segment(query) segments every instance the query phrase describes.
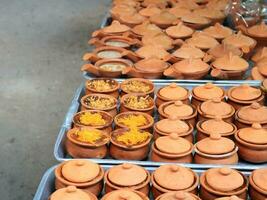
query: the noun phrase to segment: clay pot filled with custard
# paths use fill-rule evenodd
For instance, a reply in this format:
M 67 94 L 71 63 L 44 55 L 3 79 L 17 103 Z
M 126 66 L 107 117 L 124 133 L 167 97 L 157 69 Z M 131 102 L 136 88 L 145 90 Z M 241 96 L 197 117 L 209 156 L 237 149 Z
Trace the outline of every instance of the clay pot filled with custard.
M 256 200 L 266 200 L 267 198 L 267 168 L 263 168 L 261 169 L 257 169 L 253 171 L 249 178 L 249 185 L 250 183 L 249 190 L 249 194 L 251 198 L 251 199 Z
M 153 83 L 149 80 L 140 78 L 131 78 L 133 79 L 128 79 L 123 81 L 121 84 L 121 96 L 126 95 L 124 94 L 129 94 L 133 93 L 138 94 L 149 95 L 152 97 L 154 97 L 154 92 L 155 88 Z
M 78 188 L 83 190 L 85 192 L 90 194 L 91 193 L 97 196 L 99 196 L 102 191 L 103 186 L 104 172 L 103 168 L 99 165 L 90 161 L 86 160 L 71 160 L 61 163 L 55 170 L 55 185 L 56 189 L 60 189 L 69 186 L 74 186 Z
M 113 191 L 104 195 L 101 199 L 102 200 L 108 200 L 115 199 L 113 200 L 122 199 L 127 199 L 142 200 L 149 200 L 149 198 L 147 196 L 140 192 L 133 190 L 129 189 L 125 188 L 127 189 L 122 189 Z
M 156 198 L 158 199 L 155 200 L 201 200 L 198 196 L 191 193 L 186 192 L 182 191 L 177 191 L 179 192 L 168 192 L 163 194 Z

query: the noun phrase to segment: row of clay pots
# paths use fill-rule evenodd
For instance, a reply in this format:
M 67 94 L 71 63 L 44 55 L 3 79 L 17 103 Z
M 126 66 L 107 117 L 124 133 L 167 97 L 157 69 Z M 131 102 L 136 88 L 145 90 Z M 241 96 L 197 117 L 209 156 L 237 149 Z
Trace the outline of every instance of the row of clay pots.
M 127 163 L 111 167 L 105 173 L 102 167 L 87 160 L 73 160 L 71 161 L 64 162 L 57 167 L 55 171 L 55 186 L 58 191 L 63 188 L 73 186 L 88 194 L 98 196 L 101 194 L 104 185 L 105 194 L 111 194 L 115 191 L 119 191 L 122 189 L 132 189 L 139 192 L 144 195 L 149 195 L 150 189 L 155 199 L 164 199 L 162 195 L 170 195 L 170 192 L 184 192 L 194 194 L 193 197 L 198 194 L 198 186 L 200 182 L 200 190 L 199 194 L 201 199 L 211 200 L 227 196 L 235 195 L 241 199 L 246 199 L 247 195 L 248 183 L 249 185 L 249 195 L 254 200 L 265 200 L 267 194 L 266 185 L 266 169 L 260 169 L 256 170 L 250 175 L 249 180 L 240 172 L 236 170 L 224 167 L 225 168 L 216 168 L 210 169 L 202 173 L 200 178 L 192 169 L 176 165 L 162 165 L 150 174 L 147 170 L 137 165 Z M 176 198 L 179 199 L 188 199 L 186 198 Z M 55 198 L 50 200 L 59 200 Z

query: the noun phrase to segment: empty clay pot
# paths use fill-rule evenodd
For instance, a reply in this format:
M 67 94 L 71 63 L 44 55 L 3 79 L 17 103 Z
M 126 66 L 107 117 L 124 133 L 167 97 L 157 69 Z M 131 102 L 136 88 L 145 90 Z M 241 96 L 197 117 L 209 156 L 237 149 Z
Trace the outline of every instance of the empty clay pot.
M 198 196 L 191 193 L 186 192 L 182 191 L 177 191 L 179 192 L 168 192 L 163 194 L 156 198 L 158 199 L 155 200 L 201 200 Z
M 55 170 L 55 187 L 56 189 L 60 189 L 69 186 L 75 186 L 80 189 L 89 194 L 93 194 L 97 196 L 99 196 L 102 190 L 103 186 L 104 171 L 102 167 L 99 165 L 88 160 L 72 160 L 61 163 Z
M 165 29 L 169 27 L 170 26 L 174 25 L 178 23 L 177 17 L 166 10 L 162 11 L 161 13 L 157 14 L 154 15 L 150 17 L 150 22 L 154 24 L 163 29 Z
M 206 51 L 212 48 L 213 48 L 219 44 L 219 42 L 215 39 L 207 34 L 203 32 L 195 32 L 192 37 L 186 40 L 186 44 L 187 42 L 188 44 L 196 47 L 204 51 Z
M 233 30 L 218 23 L 217 23 L 213 26 L 211 26 L 203 30 L 203 32 L 212 37 L 213 37 L 219 41 L 220 41 L 229 36 L 233 34 Z
M 110 200 L 125 199 L 130 198 L 128 199 L 141 200 L 149 200 L 149 198 L 147 196 L 140 192 L 133 190 L 128 189 L 126 188 L 127 189 L 122 189 L 113 191 L 104 195 L 101 199 L 102 200 Z
M 192 28 L 193 29 L 199 30 L 207 27 L 211 24 L 211 20 L 205 17 L 203 17 L 195 13 L 189 13 L 181 17 L 181 19 L 185 25 Z
M 111 192 L 115 190 L 125 189 L 126 188 L 135 190 L 140 192 L 148 196 L 149 192 L 150 175 L 147 170 L 140 166 L 128 163 L 123 163 L 123 164 L 112 167 L 108 170 L 106 171 L 104 180 L 105 182 L 105 193 L 107 193 Z
M 250 184 L 249 188 L 249 192 L 251 199 L 256 200 L 266 200 L 267 196 L 267 169 L 265 168 L 261 168 L 263 169 L 258 169 L 253 171 L 249 178 L 249 182 Z
M 166 34 L 172 38 L 175 39 L 186 39 L 190 37 L 191 37 L 194 32 L 195 31 L 191 28 L 184 25 L 183 22 L 179 22 L 176 26 L 171 26 L 166 29 Z

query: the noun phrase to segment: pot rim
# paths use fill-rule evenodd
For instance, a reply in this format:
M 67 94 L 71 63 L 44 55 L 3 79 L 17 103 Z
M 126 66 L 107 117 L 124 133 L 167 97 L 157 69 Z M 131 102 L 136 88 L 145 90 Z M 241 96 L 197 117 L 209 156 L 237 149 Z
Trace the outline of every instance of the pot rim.
M 132 43 L 133 39 L 126 36 L 120 35 L 122 36 L 118 35 L 109 35 L 111 36 L 106 36 L 101 39 L 100 41 L 104 43 L 105 45 L 106 43 L 106 42 L 113 39 L 124 42 L 124 43 L 128 44 L 128 47 L 131 46 L 131 41 Z
M 87 80 L 85 84 L 85 88 L 90 91 L 96 93 L 101 93 L 106 94 L 104 93 L 109 93 L 119 90 L 120 84 L 119 85 L 118 81 L 115 80 L 110 78 L 96 78 L 88 80 Z M 101 80 L 105 81 L 109 80 L 114 82 L 115 83 L 114 85 L 115 87 L 103 92 L 99 91 L 96 90 L 89 87 L 88 84 L 89 82 L 94 81 L 98 81 L 96 80 Z M 100 68 L 99 70 L 101 70 Z
M 175 158 L 179 159 L 180 158 L 187 156 L 191 154 L 192 156 L 193 149 L 193 145 L 191 142 L 190 145 L 191 147 L 189 151 L 181 154 L 171 154 L 162 152 L 156 147 L 155 142 L 153 142 L 151 148 L 152 151 L 158 155 L 162 157 L 174 159 Z
M 183 101 L 184 100 L 189 99 L 191 93 L 190 93 L 189 89 L 182 87 L 184 89 L 187 91 L 187 95 L 186 96 L 179 99 L 175 99 L 175 100 L 174 99 L 170 99 L 162 96 L 161 94 L 160 96 L 160 90 L 164 88 L 165 87 L 163 87 L 159 89 L 156 94 L 156 97 L 164 101 Z M 179 87 L 180 87 L 182 86 L 176 85 Z
M 105 50 L 116 51 L 120 53 L 123 53 L 121 52 L 125 51 L 125 49 L 120 47 L 110 46 L 101 46 L 96 48 L 95 48 L 92 53 L 96 55 L 96 57 L 98 53 Z
M 134 111 L 140 112 L 141 110 L 141 112 L 153 110 L 155 106 L 155 103 L 153 98 L 152 105 L 150 107 L 146 108 L 141 108 L 143 109 L 129 107 L 129 106 L 125 104 L 125 99 L 130 96 L 135 96 L 140 97 L 147 96 L 151 97 L 147 94 L 144 95 L 144 94 L 133 93 L 129 93 L 124 95 L 121 97 L 121 102 L 120 102 L 124 107 Z
M 234 150 L 231 151 L 227 153 L 221 154 L 215 155 L 217 154 L 208 154 L 204 153 L 197 149 L 197 145 L 195 143 L 194 148 L 194 152 L 199 155 L 206 158 L 216 159 L 220 159 L 230 157 L 237 153 L 239 148 L 238 147 L 236 144 Z
M 150 81 L 146 79 L 140 78 L 132 78 L 124 80 L 121 84 L 121 90 L 126 94 L 130 94 L 131 92 L 126 91 L 123 89 L 123 85 L 127 84 L 128 82 L 133 81 L 133 80 L 142 82 L 150 86 L 151 88 L 150 90 L 144 93 L 140 92 L 142 93 L 136 93 L 139 94 L 147 94 L 147 95 L 151 94 L 155 91 L 155 87 L 153 83 L 153 82 Z
M 247 147 L 252 150 L 262 150 L 266 149 L 267 151 L 267 144 L 261 144 L 263 145 L 259 144 L 255 144 L 247 142 L 241 139 L 238 134 L 240 132 L 240 128 L 234 135 L 236 142 L 241 144 L 242 145 Z
M 253 171 L 249 177 L 249 183 L 251 187 L 261 194 L 266 195 L 267 195 L 267 191 L 265 191 L 257 186 L 254 182 L 252 176 L 253 178 L 253 174 L 256 172 Z

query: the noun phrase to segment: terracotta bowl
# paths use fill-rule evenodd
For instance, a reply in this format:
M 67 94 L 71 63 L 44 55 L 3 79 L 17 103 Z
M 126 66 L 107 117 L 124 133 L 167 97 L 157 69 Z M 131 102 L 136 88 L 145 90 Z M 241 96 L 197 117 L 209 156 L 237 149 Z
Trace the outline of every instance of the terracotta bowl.
M 111 198 L 114 199 L 118 199 L 122 197 L 120 196 L 126 196 L 132 198 L 145 200 L 149 200 L 149 198 L 147 196 L 140 192 L 134 190 L 126 189 L 119 189 L 121 190 L 116 190 L 112 192 L 106 194 L 100 199 L 103 200 L 110 200 Z
M 266 181 L 266 168 L 261 168 L 263 169 L 258 169 L 253 171 L 249 178 L 249 185 L 250 183 L 249 190 L 249 194 L 251 199 L 256 200 L 266 200 L 267 196 L 266 184 L 267 183 L 263 181 Z M 265 187 L 265 188 L 262 187 L 266 186 Z

